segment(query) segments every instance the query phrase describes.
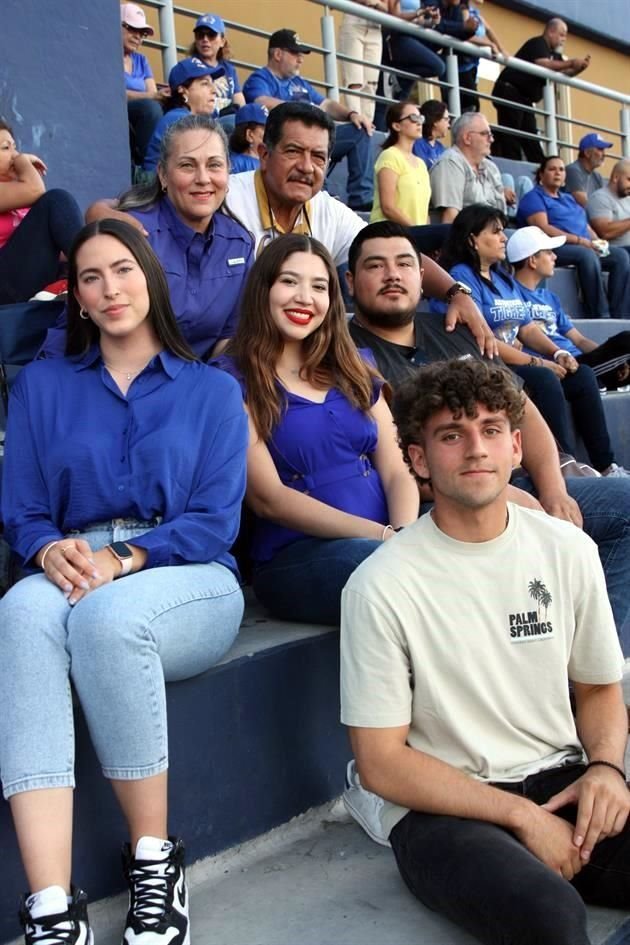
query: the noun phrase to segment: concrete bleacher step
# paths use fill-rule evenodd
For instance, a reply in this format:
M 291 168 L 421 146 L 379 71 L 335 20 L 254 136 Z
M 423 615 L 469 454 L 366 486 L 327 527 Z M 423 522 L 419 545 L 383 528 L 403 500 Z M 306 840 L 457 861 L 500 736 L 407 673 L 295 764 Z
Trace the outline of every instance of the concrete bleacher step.
M 313 810 L 266 835 L 220 855 L 193 865 L 188 872 L 191 909 L 191 938 L 196 945 L 364 945 L 474 945 L 477 940 L 422 906 L 408 891 L 398 873 L 391 851 L 372 842 L 347 816 L 340 802 Z M 90 906 L 90 914 L 98 945 L 119 945 L 128 899 L 123 895 Z M 589 907 L 589 933 L 593 945 L 619 945 L 630 940 L 630 920 L 627 913 Z

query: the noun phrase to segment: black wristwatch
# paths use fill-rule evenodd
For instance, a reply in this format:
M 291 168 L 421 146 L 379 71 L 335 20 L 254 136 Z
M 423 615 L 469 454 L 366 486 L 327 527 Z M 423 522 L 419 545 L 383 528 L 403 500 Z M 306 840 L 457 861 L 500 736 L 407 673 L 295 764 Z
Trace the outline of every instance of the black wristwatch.
M 470 296 L 472 295 L 472 290 L 465 284 L 459 281 L 455 281 L 445 293 L 444 300 L 449 305 L 455 296 L 460 293 Z
M 121 570 L 118 577 L 125 576 L 130 573 L 133 562 L 133 552 L 125 542 L 118 541 L 108 544 L 106 547 L 119 562 L 121 566 Z

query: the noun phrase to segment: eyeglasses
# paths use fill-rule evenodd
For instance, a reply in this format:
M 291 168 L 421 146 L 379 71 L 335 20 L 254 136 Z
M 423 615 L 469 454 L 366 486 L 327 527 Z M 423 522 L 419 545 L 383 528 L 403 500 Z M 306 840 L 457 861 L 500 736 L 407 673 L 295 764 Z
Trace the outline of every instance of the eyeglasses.
M 489 139 L 493 139 L 494 137 L 491 131 L 489 130 L 480 131 L 476 130 L 471 130 L 471 133 L 475 133 L 483 136 Z
M 122 22 L 122 27 L 133 35 L 137 35 L 144 39 L 151 35 L 149 30 L 141 28 L 137 28 L 130 26 L 126 23 Z
M 412 113 L 408 115 L 400 119 L 399 118 L 400 122 L 407 120 L 411 120 L 414 124 L 418 124 L 420 125 L 424 124 L 425 120 L 424 116 L 420 115 L 416 113 Z

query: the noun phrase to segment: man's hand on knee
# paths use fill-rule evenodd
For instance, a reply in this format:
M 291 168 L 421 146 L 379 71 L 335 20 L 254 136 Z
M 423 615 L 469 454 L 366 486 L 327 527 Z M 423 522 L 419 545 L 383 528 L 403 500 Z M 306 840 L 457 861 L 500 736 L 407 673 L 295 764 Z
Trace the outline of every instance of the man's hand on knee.
M 554 871 L 569 881 L 581 870 L 584 864 L 580 857 L 580 849 L 574 842 L 572 825 L 547 810 L 532 804 L 522 822 L 514 832 L 517 837 L 529 851 Z
M 553 812 L 571 804 L 577 805 L 578 811 L 576 823 L 573 833 L 573 840 L 580 851 L 580 857 L 583 863 L 588 862 L 596 843 L 608 836 L 615 836 L 623 830 L 630 812 L 630 793 L 624 781 L 618 772 L 602 765 L 588 769 L 582 776 L 562 791 L 552 797 L 543 807 L 548 811 Z

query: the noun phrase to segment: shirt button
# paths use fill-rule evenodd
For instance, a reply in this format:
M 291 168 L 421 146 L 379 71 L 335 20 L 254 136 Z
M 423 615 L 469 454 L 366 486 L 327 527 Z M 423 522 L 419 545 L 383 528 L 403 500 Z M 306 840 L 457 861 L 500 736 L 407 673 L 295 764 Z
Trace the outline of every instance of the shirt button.
M 120 484 L 117 488 L 118 491 L 124 491 L 124 485 Z

